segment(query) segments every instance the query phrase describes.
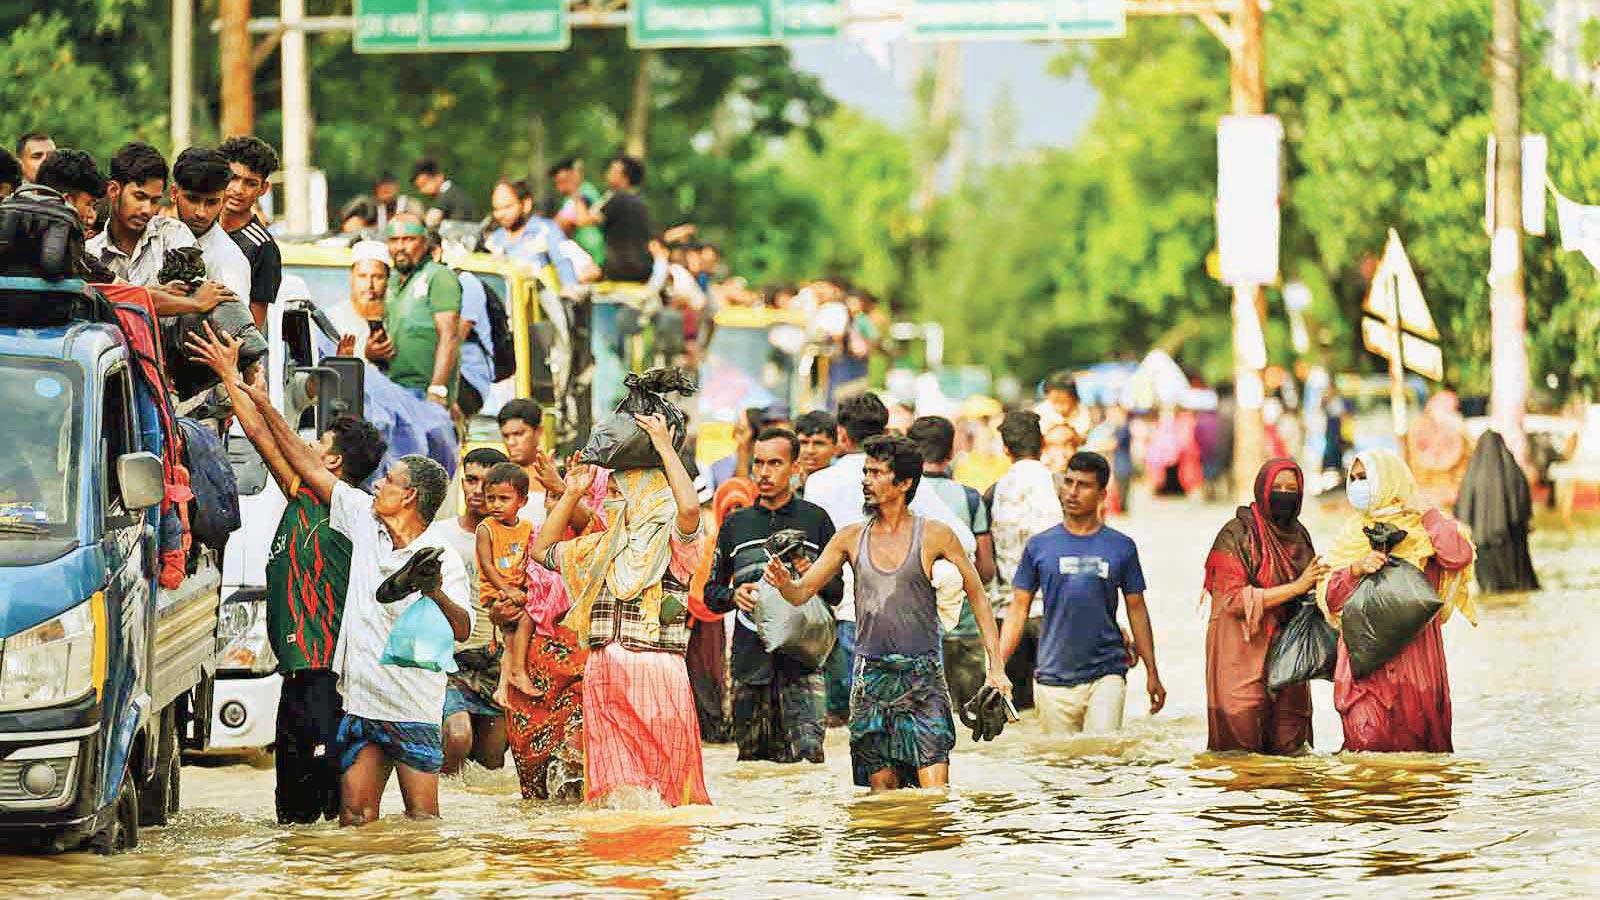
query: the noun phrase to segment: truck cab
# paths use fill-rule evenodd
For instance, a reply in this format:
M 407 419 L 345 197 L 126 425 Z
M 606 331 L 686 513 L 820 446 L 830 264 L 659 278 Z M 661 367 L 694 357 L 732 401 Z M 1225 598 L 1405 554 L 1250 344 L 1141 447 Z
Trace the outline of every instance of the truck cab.
M 178 805 L 181 743 L 204 743 L 210 680 L 215 670 L 219 572 L 209 551 L 192 560 L 188 576 L 175 591 L 159 587 L 157 510 L 166 491 L 159 445 L 151 447 L 153 409 L 135 388 L 137 364 L 123 331 L 112 321 L 75 321 L 43 327 L 0 326 L 0 403 L 9 421 L 0 432 L 0 837 L 60 850 L 87 842 L 106 853 L 136 845 L 140 824 L 163 824 Z M 0 277 L 0 295 L 26 296 L 39 303 L 94 295 L 83 282 Z

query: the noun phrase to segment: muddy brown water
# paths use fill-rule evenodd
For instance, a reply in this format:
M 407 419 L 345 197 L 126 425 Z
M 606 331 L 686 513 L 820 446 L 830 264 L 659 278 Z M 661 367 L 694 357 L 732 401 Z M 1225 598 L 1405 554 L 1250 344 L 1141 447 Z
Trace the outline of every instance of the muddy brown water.
M 542 896 L 877 897 L 968 895 L 1399 897 L 1600 896 L 1600 534 L 1538 533 L 1534 556 L 1546 584 L 1541 593 L 1483 599 L 1479 628 L 1452 620 L 1445 632 L 1455 704 L 1455 755 L 1344 755 L 1328 684 L 1315 684 L 1315 754 L 1291 759 L 1204 753 L 1203 617 L 1196 609 L 1202 558 L 1228 509 L 1150 503 L 1121 526 L 1140 542 L 1169 704 L 1159 716 L 1148 717 L 1141 669 L 1130 680 L 1127 729 L 1115 739 L 1045 740 L 1028 716 L 990 745 L 962 740 L 952 759 L 953 790 L 868 798 L 850 786 L 845 733 L 830 732 L 825 765 L 736 764 L 731 747 L 707 747 L 705 760 L 713 807 L 663 811 L 642 803 L 595 810 L 520 801 L 511 772 L 475 769 L 444 784 L 442 822 L 406 822 L 392 784 L 383 822 L 366 828 L 280 827 L 273 821 L 272 770 L 243 765 L 184 768 L 184 809 L 169 828 L 145 828 L 139 850 L 109 859 L 81 853 L 42 857 L 0 855 L 0 893 L 7 896 L 236 897 Z M 1330 536 L 1337 520 L 1323 512 L 1312 517 L 1313 535 Z

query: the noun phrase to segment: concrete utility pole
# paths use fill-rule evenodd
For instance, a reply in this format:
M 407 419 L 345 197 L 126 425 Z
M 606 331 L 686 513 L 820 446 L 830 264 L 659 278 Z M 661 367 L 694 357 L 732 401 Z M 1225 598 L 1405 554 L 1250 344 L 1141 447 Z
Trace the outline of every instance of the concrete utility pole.
M 1244 335 L 1264 333 L 1265 299 L 1263 287 L 1259 285 L 1236 285 L 1233 306 L 1235 413 L 1233 473 L 1235 493 L 1242 497 L 1250 494 L 1256 473 L 1265 460 L 1265 434 L 1260 400 L 1263 373 L 1246 362 L 1251 356 L 1241 345 Z M 1227 42 L 1230 52 L 1230 87 L 1232 112 L 1237 115 L 1264 115 L 1266 111 L 1266 92 L 1264 66 L 1264 24 L 1260 0 L 1240 0 L 1232 17 L 1232 40 Z M 1256 316 L 1255 328 L 1248 327 L 1246 316 Z M 1273 172 L 1261 176 L 1275 178 L 1279 173 Z
M 193 11 L 193 0 L 172 0 L 170 98 L 169 96 L 170 118 L 171 153 L 173 157 L 191 144 L 192 130 L 192 59 L 194 22 Z
M 310 182 L 311 116 L 304 20 L 304 0 L 281 0 L 280 15 L 284 30 L 281 47 L 283 144 L 285 210 L 288 230 L 293 234 L 307 234 L 310 230 L 311 219 Z
M 250 17 L 250 0 L 220 0 L 220 25 L 219 52 L 221 75 L 221 102 L 220 131 L 223 138 L 253 133 L 254 128 L 253 66 L 251 40 L 248 29 Z
M 1495 187 L 1494 226 L 1491 241 L 1491 422 L 1518 460 L 1526 463 L 1526 435 L 1523 421 L 1529 393 L 1529 367 L 1526 343 L 1526 307 L 1521 254 L 1522 226 L 1520 63 L 1520 11 L 1517 0 L 1494 0 L 1493 39 L 1491 52 L 1492 122 L 1496 148 L 1494 178 Z M 1529 187 L 1541 191 L 1542 184 Z

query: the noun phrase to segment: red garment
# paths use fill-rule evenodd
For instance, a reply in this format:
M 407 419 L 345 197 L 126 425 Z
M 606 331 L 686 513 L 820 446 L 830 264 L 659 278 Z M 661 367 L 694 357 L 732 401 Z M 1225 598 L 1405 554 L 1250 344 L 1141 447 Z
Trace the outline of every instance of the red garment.
M 1308 684 L 1288 685 L 1273 695 L 1266 689 L 1265 661 L 1273 636 L 1292 613 L 1292 603 L 1265 610 L 1263 591 L 1292 581 L 1315 558 L 1310 536 L 1298 522 L 1288 529 L 1277 528 L 1266 515 L 1272 482 L 1282 471 L 1293 471 L 1304 485 L 1303 473 L 1293 461 L 1279 458 L 1264 465 L 1256 478 L 1253 505 L 1242 507 L 1219 534 L 1206 561 L 1206 588 L 1211 604 L 1206 643 L 1206 677 L 1208 716 L 1208 749 L 1216 751 L 1241 750 L 1260 753 L 1292 753 L 1311 741 L 1311 701 Z
M 551 773 L 552 763 L 574 777 L 582 771 L 583 717 L 582 703 L 583 691 L 582 678 L 589 654 L 577 645 L 577 636 L 571 630 L 557 625 L 555 637 L 531 634 L 525 667 L 538 693 L 537 697 L 529 696 L 511 685 L 507 716 L 508 740 L 517 771 L 522 794 L 525 799 L 550 799 L 549 785 L 554 782 L 559 786 L 565 777 L 562 772 Z
M 600 801 L 624 784 L 656 793 L 669 806 L 710 803 L 704 780 L 699 727 L 693 695 L 682 655 L 672 653 L 632 650 L 615 641 L 591 650 L 584 677 L 586 801 Z
M 1340 640 L 1334 679 L 1334 700 L 1343 722 L 1345 751 L 1369 752 L 1452 752 L 1451 724 L 1452 714 L 1447 669 L 1440 622 L 1436 617 L 1402 651 L 1366 678 L 1353 679 L 1346 645 Z M 1424 514 L 1423 521 L 1436 552 L 1423 571 L 1437 590 L 1444 573 L 1465 567 L 1472 559 L 1473 547 L 1450 519 L 1435 509 Z M 1348 568 L 1331 577 L 1326 594 L 1329 611 L 1339 613 L 1361 580 Z

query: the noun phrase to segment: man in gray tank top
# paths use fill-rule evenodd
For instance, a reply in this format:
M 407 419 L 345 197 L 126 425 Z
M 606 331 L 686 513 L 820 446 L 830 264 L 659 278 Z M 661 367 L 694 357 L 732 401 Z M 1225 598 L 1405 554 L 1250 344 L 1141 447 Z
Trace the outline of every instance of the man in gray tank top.
M 999 654 L 998 633 L 985 588 L 952 529 L 908 511 L 920 481 L 924 461 L 916 445 L 902 436 L 877 436 L 866 441 L 863 488 L 868 519 L 840 530 L 798 582 L 782 564 L 768 564 L 766 577 L 790 603 L 801 605 L 833 579 L 847 562 L 854 569 L 856 608 L 856 666 L 850 701 L 850 744 L 854 782 L 875 792 L 908 786 L 939 787 L 948 784 L 948 755 L 955 743 L 954 723 L 941 660 L 941 631 L 930 573 L 934 562 L 944 558 L 958 567 L 988 655 L 987 683 L 1009 696 L 1012 689 Z

